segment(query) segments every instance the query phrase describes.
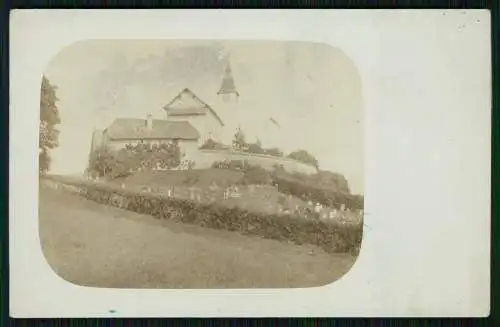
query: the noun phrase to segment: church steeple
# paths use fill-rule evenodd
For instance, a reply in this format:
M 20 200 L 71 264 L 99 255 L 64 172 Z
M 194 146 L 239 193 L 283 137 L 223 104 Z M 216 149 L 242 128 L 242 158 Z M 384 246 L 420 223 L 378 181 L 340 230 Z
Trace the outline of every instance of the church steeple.
M 222 95 L 224 101 L 226 102 L 231 100 L 232 99 L 236 100 L 239 96 L 239 94 L 236 88 L 229 60 L 227 60 L 227 64 L 225 68 L 224 74 L 222 80 L 221 86 L 218 92 L 217 93 L 218 95 Z

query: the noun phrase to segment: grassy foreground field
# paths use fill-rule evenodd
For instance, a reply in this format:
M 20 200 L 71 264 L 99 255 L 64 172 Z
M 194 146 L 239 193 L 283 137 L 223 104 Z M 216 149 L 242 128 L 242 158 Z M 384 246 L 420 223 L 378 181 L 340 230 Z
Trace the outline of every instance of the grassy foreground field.
M 40 236 L 44 254 L 52 269 L 61 277 L 70 282 L 84 286 L 130 288 L 262 288 L 307 287 L 325 285 L 339 278 L 349 270 L 356 258 L 348 254 L 328 254 L 316 247 L 304 245 L 296 245 L 277 241 L 245 236 L 232 232 L 216 230 L 161 220 L 110 207 L 106 207 L 77 196 L 41 187 L 40 192 Z

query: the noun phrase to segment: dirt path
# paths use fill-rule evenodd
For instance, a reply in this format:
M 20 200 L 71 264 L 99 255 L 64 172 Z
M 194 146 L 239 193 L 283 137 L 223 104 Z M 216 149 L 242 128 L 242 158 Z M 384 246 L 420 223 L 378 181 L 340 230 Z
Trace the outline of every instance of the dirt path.
M 161 221 L 151 217 L 97 204 L 77 196 L 46 188 L 40 188 L 40 236 L 45 257 L 56 273 L 66 280 L 79 285 L 99 287 L 143 288 L 271 288 L 320 286 L 336 280 L 349 270 L 356 258 L 347 254 L 331 255 L 314 246 L 295 245 L 277 241 L 245 236 L 233 232 L 221 231 L 167 221 Z

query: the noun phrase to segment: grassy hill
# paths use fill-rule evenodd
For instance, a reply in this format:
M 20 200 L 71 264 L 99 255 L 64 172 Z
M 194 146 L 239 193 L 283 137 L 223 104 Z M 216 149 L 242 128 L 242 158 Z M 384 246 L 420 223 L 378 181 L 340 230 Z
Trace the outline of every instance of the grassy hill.
M 166 194 L 170 193 L 177 198 L 196 200 L 200 202 L 209 203 L 217 202 L 230 207 L 235 206 L 255 212 L 275 214 L 284 213 L 297 214 L 308 217 L 313 215 L 315 201 L 310 205 L 308 200 L 292 193 L 282 191 L 280 187 L 272 185 L 273 178 L 269 176 L 264 182 L 257 168 L 257 175 L 253 169 L 245 171 L 231 169 L 211 168 L 209 169 L 199 169 L 176 171 L 147 171 L 137 172 L 125 178 L 117 179 L 112 182 L 124 186 L 125 188 L 138 190 L 148 188 L 155 193 Z M 287 178 L 297 184 L 309 187 L 313 186 L 311 182 L 302 180 L 303 176 L 298 175 L 288 176 L 280 174 L 278 178 Z M 346 221 L 357 221 L 361 218 L 355 214 L 346 213 L 343 216 Z M 331 208 L 325 206 L 320 212 L 320 216 L 329 216 Z M 224 194 L 228 189 L 236 196 L 228 196 Z M 345 194 L 343 191 L 338 194 Z
M 197 186 L 203 188 L 209 187 L 215 184 L 219 187 L 226 187 L 240 183 L 244 177 L 244 173 L 242 171 L 238 171 L 225 169 L 218 169 L 212 168 L 210 169 L 190 170 L 174 171 L 176 170 L 166 171 L 144 171 L 135 173 L 132 175 L 122 179 L 118 179 L 117 182 L 126 184 L 127 185 L 141 185 L 155 187 L 168 186 Z
M 46 188 L 41 188 L 39 213 L 41 245 L 47 262 L 58 275 L 69 282 L 90 287 L 142 288 L 277 288 L 322 286 L 343 276 L 351 268 L 356 258 L 353 254 L 327 253 L 319 247 L 305 244 L 299 245 L 226 231 L 185 224 L 166 219 L 162 220 L 109 206 L 104 206 L 79 196 Z

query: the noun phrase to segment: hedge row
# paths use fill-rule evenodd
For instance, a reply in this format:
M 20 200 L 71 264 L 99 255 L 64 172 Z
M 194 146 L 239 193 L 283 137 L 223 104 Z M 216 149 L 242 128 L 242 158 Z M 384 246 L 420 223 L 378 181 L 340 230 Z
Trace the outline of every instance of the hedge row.
M 312 220 L 297 216 L 267 214 L 252 212 L 239 208 L 233 208 L 217 204 L 204 204 L 182 199 L 172 198 L 162 195 L 128 190 L 105 185 L 86 182 L 68 182 L 79 189 L 79 194 L 93 201 L 106 205 L 110 205 L 131 211 L 152 216 L 161 219 L 167 219 L 222 230 L 235 231 L 248 235 L 258 235 L 265 238 L 288 241 L 298 244 L 309 244 L 318 246 L 330 253 L 343 252 L 358 253 L 362 238 L 362 224 L 344 224 L 334 221 Z

